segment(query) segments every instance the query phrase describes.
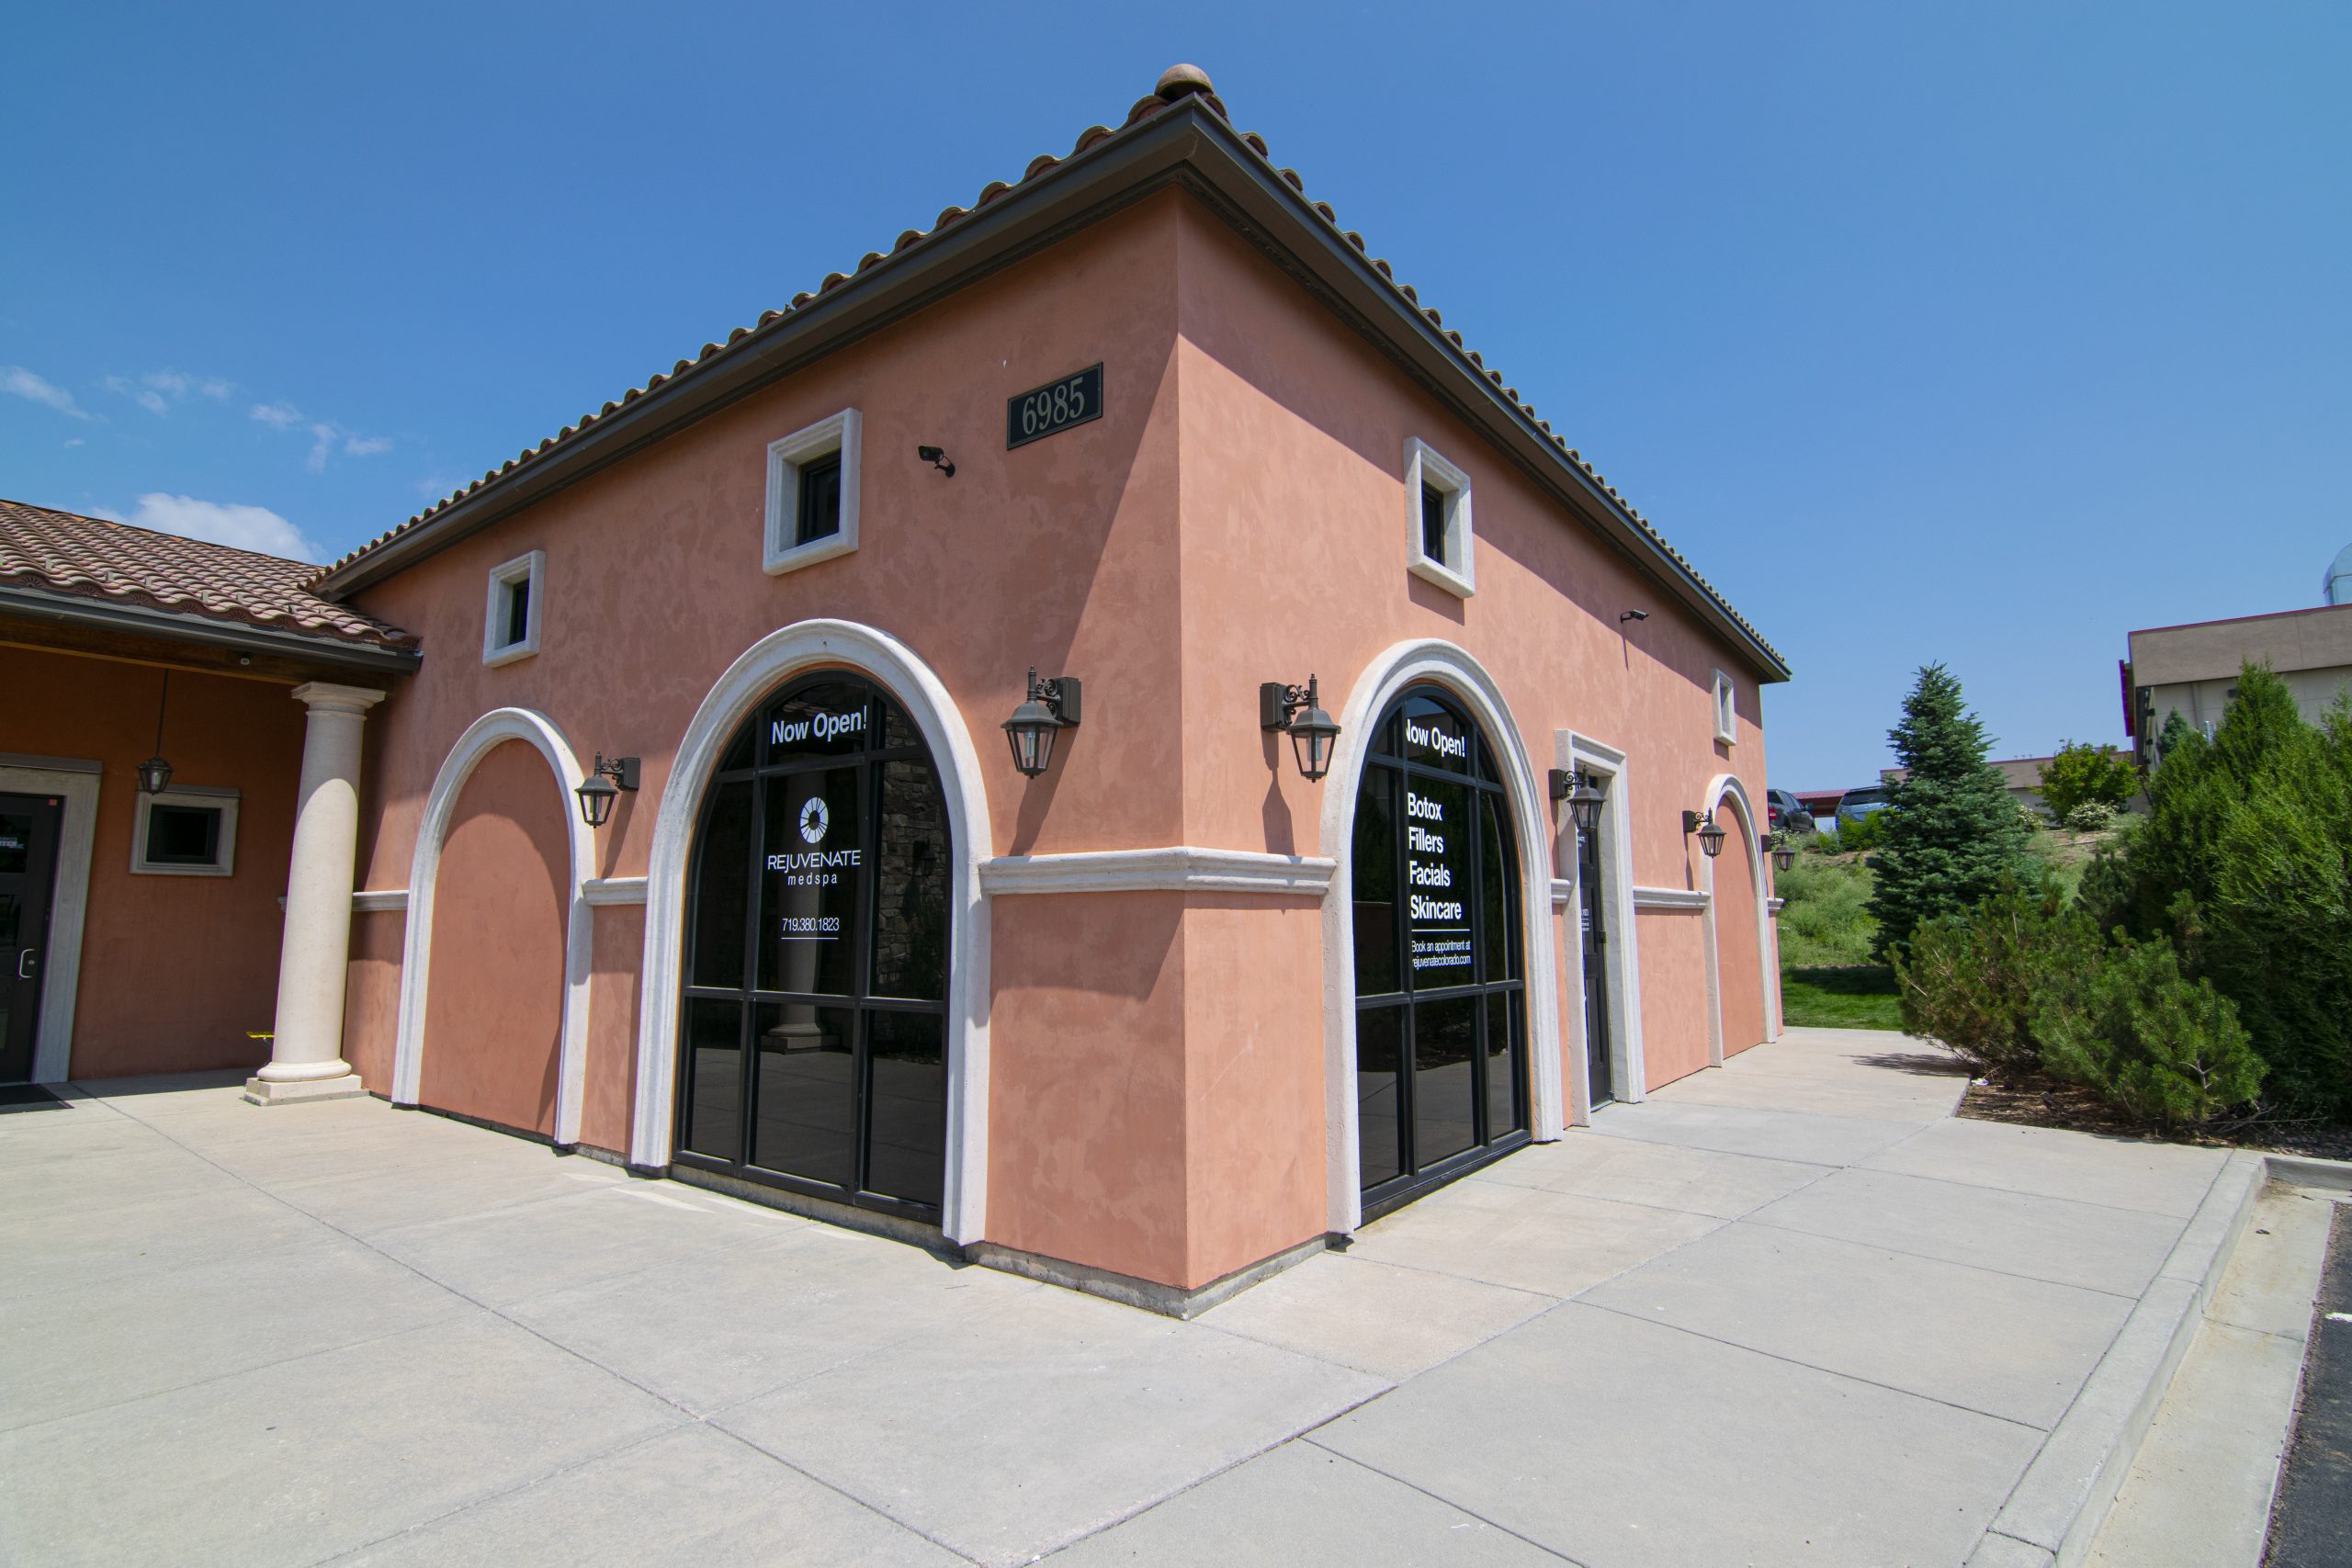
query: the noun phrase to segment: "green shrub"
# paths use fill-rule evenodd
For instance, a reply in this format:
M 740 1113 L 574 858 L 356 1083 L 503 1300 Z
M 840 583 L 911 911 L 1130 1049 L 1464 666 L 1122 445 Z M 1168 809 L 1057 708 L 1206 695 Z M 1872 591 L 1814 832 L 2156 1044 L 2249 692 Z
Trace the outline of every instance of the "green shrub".
M 2053 818 L 2072 827 L 2075 811 L 2086 806 L 2104 806 L 2109 817 L 2128 801 L 2140 785 L 2136 771 L 2103 746 L 2066 741 L 2056 754 L 2038 768 L 2041 794 Z
M 2041 1041 L 2041 1064 L 2052 1075 L 2086 1085 L 2132 1115 L 2168 1126 L 2195 1125 L 2255 1099 L 2265 1072 L 2232 1003 L 2207 981 L 2184 978 L 2171 945 L 2160 941 L 2135 942 L 2124 940 L 2099 948 L 2096 960 L 2069 971 L 2046 969 L 2032 1009 L 2030 1029 Z
M 1851 818 L 1838 818 L 1835 823 L 1835 851 L 1841 853 L 1872 850 L 1884 841 L 1886 810 L 1883 808 Z
M 2096 928 L 2082 912 L 2067 906 L 2055 884 L 2046 879 L 2025 883 L 2013 877 L 1970 912 L 1936 917 L 1919 925 L 1895 964 L 1905 1032 L 1942 1042 L 1966 1061 L 1974 1075 L 2003 1079 L 2041 1066 L 2041 1043 L 2034 1026 L 2037 997 L 2054 976 L 2086 968 L 2101 945 Z
M 2102 927 L 2120 926 L 2137 940 L 2169 942 L 2185 976 L 2206 980 L 2231 1003 L 2267 1070 L 2267 1092 L 2280 1109 L 2302 1114 L 2352 1115 L 2352 714 L 2342 704 L 2318 727 L 2303 721 L 2287 688 L 2267 669 L 2249 664 L 2240 673 L 2237 695 L 2209 740 L 2174 716 L 2158 742 L 2159 762 L 2148 780 L 2149 811 L 2127 826 L 2117 847 L 2095 859 L 2082 884 L 2081 900 Z
M 2029 833 L 1998 771 L 1985 761 L 1986 743 L 1981 721 L 1966 710 L 1960 682 L 1941 664 L 1923 668 L 1888 739 L 1905 775 L 1892 787 L 1882 827 L 1883 845 L 1870 862 L 1876 879 L 1871 905 L 1880 955 L 1898 954 L 1921 921 L 1972 908 L 2013 878 L 2030 874 L 2026 845 Z
M 2078 832 L 2100 832 L 2111 826 L 2120 807 L 2101 800 L 2079 801 L 2058 818 L 2066 829 Z

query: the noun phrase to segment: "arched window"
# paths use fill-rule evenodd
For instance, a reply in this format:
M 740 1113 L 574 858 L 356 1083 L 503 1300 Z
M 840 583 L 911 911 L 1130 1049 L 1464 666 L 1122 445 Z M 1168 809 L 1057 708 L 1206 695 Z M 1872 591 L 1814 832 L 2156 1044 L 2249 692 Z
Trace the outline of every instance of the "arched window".
M 1529 1099 L 1522 917 L 1509 804 L 1487 740 L 1461 705 L 1436 687 L 1415 687 L 1392 702 L 1373 734 L 1358 795 L 1351 843 L 1360 1170 L 1366 1219 L 1528 1142 Z
M 689 877 L 674 1151 L 675 1162 L 931 1222 L 938 1219 L 944 1181 L 946 1090 L 945 1016 L 953 861 L 945 804 L 922 737 L 897 701 L 862 676 L 829 673 L 797 682 L 763 705 L 731 740 L 704 795 Z

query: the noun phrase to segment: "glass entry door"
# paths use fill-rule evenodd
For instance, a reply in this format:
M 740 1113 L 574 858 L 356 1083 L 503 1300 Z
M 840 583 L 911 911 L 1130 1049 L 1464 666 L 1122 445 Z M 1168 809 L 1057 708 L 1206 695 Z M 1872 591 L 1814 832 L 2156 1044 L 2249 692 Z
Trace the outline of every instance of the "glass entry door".
M 26 1082 L 31 1077 L 44 971 L 49 962 L 47 942 L 62 806 L 61 797 L 0 794 L 0 1083 Z
M 1614 1100 L 1605 964 L 1607 940 L 1602 864 L 1597 829 L 1577 834 L 1577 886 L 1580 912 L 1582 968 L 1585 1000 L 1585 1025 L 1590 1106 L 1597 1108 Z
M 1509 805 L 1485 738 L 1450 696 L 1418 688 L 1394 703 L 1374 731 L 1358 796 L 1351 850 L 1356 1003 L 1360 1170 L 1366 1219 L 1526 1143 L 1529 1124 L 1521 918 Z
M 928 751 L 901 706 L 858 677 L 830 675 L 798 683 L 764 705 L 734 739 L 704 797 L 689 889 L 686 985 L 682 1001 L 674 1162 L 912 1217 L 936 1221 L 944 1190 L 946 1089 L 945 1013 L 952 861 L 945 807 Z

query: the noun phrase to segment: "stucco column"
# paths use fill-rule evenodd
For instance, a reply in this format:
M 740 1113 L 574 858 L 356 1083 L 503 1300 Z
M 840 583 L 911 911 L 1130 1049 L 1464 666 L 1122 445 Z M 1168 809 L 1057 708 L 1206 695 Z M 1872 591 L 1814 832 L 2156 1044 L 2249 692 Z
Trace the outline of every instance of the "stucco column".
M 367 710 L 385 698 L 382 691 L 310 682 L 291 694 L 308 708 L 300 782 L 286 902 L 272 1058 L 246 1086 L 245 1099 L 263 1105 L 362 1095 L 366 1090 L 341 1054 L 356 841 L 362 728 Z

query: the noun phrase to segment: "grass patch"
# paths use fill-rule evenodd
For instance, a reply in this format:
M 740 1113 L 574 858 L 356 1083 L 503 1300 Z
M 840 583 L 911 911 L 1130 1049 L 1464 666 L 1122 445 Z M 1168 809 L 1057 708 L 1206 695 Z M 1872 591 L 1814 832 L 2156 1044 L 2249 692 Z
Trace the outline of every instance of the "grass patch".
M 1875 927 L 1867 908 L 1874 880 L 1861 856 L 1834 853 L 1815 845 L 1802 852 L 1788 870 L 1777 873 L 1774 888 L 1785 902 L 1778 921 L 1781 959 L 1784 969 L 1803 970 L 1870 964 Z
M 1830 966 L 1794 967 L 1782 971 L 1781 996 L 1784 1021 L 1788 1026 L 1901 1030 L 1900 1001 L 1891 966 L 1862 964 Z

